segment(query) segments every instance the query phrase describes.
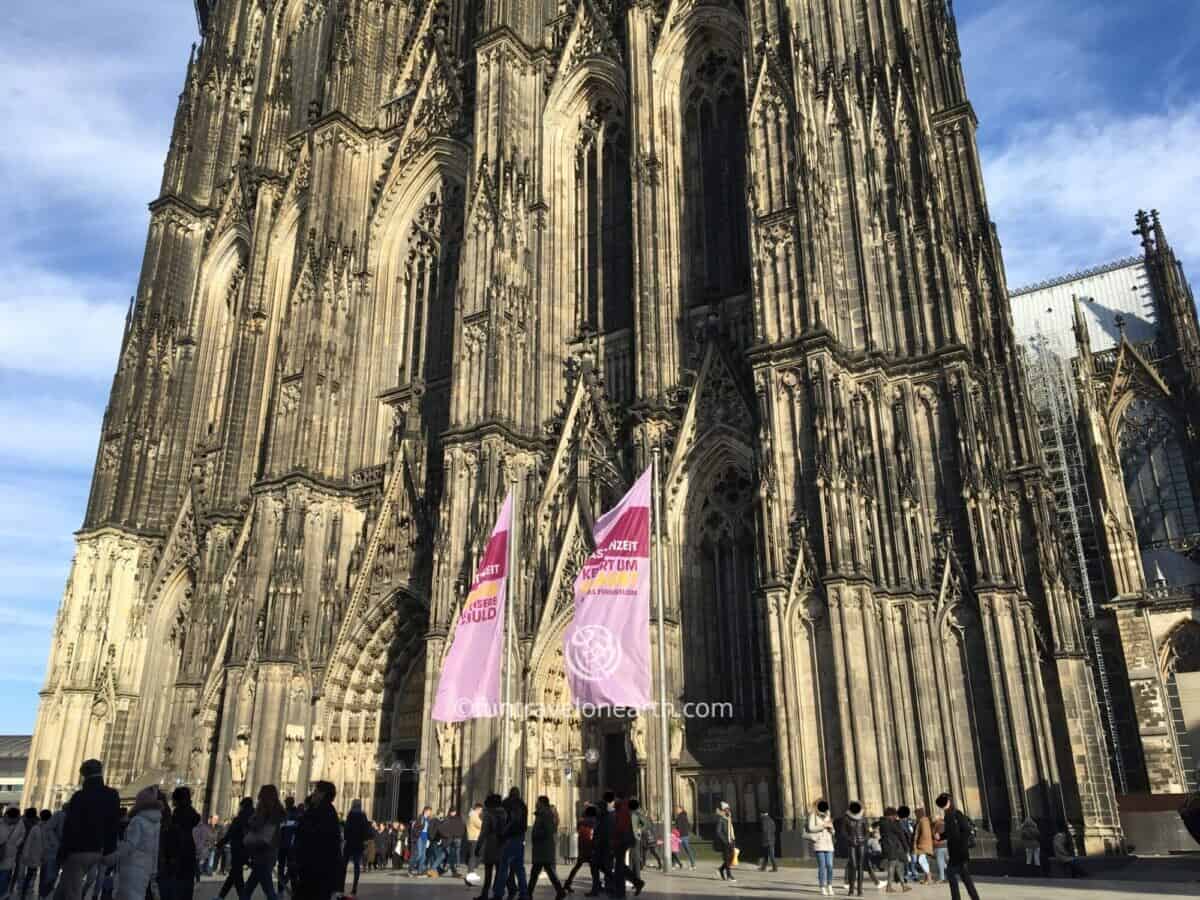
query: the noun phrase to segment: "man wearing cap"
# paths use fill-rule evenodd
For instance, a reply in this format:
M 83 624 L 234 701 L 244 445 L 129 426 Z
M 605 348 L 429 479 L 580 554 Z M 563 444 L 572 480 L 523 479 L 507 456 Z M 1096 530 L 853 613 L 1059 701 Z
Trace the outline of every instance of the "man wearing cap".
M 80 773 L 83 779 L 81 789 L 74 794 L 69 802 L 59 850 L 62 872 L 55 894 L 55 900 L 80 900 L 85 874 L 106 855 L 114 853 L 117 846 L 121 812 L 118 792 L 104 784 L 100 760 L 90 759 L 81 764 Z

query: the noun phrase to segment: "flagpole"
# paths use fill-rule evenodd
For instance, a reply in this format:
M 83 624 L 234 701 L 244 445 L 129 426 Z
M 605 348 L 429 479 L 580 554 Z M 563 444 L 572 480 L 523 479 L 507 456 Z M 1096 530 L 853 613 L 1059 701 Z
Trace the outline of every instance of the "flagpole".
M 669 753 L 669 725 L 667 709 L 667 679 L 665 646 L 663 557 L 663 531 L 662 527 L 659 484 L 659 475 L 661 448 L 657 443 L 652 449 L 652 503 L 654 528 L 653 559 L 654 592 L 656 600 L 659 682 L 660 742 L 662 790 L 661 823 L 663 839 L 663 854 L 664 860 L 670 852 L 671 788 L 671 775 Z M 664 867 L 664 875 L 672 875 L 671 865 Z
M 502 713 L 502 735 L 499 744 L 502 754 L 500 770 L 501 774 L 499 790 L 504 796 L 511 785 L 512 733 L 512 677 L 513 661 L 512 652 L 516 573 L 517 547 L 517 510 L 519 506 L 519 495 L 520 478 L 513 476 L 511 490 L 511 511 L 507 546 L 504 639 L 504 675 Z

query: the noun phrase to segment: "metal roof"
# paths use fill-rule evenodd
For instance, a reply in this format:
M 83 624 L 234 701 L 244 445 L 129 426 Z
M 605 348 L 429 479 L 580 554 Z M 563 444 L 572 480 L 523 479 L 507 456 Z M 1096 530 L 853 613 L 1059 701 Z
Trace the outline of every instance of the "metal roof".
M 0 735 L 0 758 L 25 759 L 29 756 L 32 744 L 32 735 Z

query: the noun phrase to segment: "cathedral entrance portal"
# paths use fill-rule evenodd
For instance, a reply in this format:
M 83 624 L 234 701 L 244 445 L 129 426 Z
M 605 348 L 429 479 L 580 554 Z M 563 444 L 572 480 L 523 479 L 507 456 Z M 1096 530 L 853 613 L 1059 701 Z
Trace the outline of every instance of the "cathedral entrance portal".
M 638 795 L 639 791 L 637 762 L 633 760 L 626 733 L 623 731 L 604 733 L 601 752 L 600 769 L 600 792 L 610 790 L 630 796 Z

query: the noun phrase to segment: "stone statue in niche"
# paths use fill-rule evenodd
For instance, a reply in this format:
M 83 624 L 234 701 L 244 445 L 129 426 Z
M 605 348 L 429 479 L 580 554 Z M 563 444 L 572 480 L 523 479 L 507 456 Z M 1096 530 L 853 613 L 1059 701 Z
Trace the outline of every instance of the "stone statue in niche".
M 228 753 L 231 769 L 231 778 L 234 785 L 241 786 L 245 784 L 247 775 L 249 751 L 248 734 L 238 734 L 234 747 Z M 239 786 L 238 792 L 242 791 Z

